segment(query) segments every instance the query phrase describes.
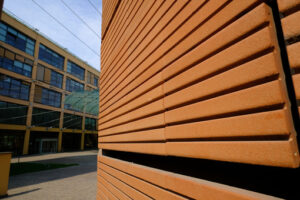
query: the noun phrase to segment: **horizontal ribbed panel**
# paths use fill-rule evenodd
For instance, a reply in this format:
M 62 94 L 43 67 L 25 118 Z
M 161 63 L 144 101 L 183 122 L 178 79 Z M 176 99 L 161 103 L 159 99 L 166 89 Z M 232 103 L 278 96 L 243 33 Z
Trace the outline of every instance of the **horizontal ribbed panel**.
M 271 8 L 266 3 L 257 0 L 239 1 L 214 0 L 209 1 L 122 1 L 118 7 L 102 44 L 102 69 L 100 82 L 99 149 L 114 150 L 159 155 L 189 157 L 199 159 L 207 159 L 287 167 L 297 167 L 299 163 L 297 144 L 291 141 L 295 138 L 295 131 L 291 121 L 291 114 L 278 45 L 276 31 Z M 287 38 L 295 37 L 298 31 L 294 21 L 298 12 L 291 13 L 289 6 L 282 5 L 290 14 L 282 19 L 285 24 L 284 32 Z M 294 68 L 298 68 L 297 43 L 288 47 L 291 63 Z M 296 75 L 293 82 L 298 82 Z M 264 156 L 264 149 L 268 157 Z
M 128 196 L 132 199 L 205 199 L 209 200 L 216 199 L 232 200 L 236 199 L 239 200 L 243 199 L 247 200 L 254 199 L 278 199 L 273 197 L 260 194 L 253 192 L 232 187 L 216 183 L 190 177 L 180 175 L 164 171 L 111 158 L 104 156 L 99 156 L 98 159 L 99 166 L 98 171 L 98 181 L 104 184 L 100 187 L 106 187 L 105 189 L 111 192 L 110 196 L 114 195 L 121 199 L 127 199 Z M 116 186 L 113 189 L 111 185 Z

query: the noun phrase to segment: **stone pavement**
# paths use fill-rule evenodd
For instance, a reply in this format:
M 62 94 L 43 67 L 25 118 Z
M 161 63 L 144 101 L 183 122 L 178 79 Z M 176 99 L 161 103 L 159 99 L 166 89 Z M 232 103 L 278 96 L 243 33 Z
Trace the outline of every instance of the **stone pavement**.
M 55 200 L 96 200 L 97 176 L 96 170 L 97 168 L 97 150 L 87 151 L 64 153 L 42 155 L 21 157 L 19 162 L 33 162 L 56 163 L 76 163 L 80 165 L 74 166 L 31 173 L 23 174 L 10 177 L 8 193 L 8 197 L 4 198 L 6 200 Z M 18 158 L 13 158 L 12 163 L 18 162 Z

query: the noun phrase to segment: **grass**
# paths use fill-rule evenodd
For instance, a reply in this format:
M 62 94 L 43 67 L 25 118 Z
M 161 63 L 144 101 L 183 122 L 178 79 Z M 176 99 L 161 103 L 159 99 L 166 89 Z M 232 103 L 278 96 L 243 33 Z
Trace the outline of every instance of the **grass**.
M 51 163 L 36 163 L 26 162 L 24 163 L 11 163 L 10 174 L 10 176 L 18 175 L 20 174 L 36 172 L 41 171 L 67 167 L 79 165 L 75 163 L 71 164 L 67 164 Z

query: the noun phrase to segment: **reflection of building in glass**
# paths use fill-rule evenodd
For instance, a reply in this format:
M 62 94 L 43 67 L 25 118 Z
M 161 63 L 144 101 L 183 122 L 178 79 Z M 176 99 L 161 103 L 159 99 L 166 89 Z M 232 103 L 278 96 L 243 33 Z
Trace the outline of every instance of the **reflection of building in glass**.
M 2 18 L 0 24 L 0 151 L 13 151 L 15 155 L 20 154 L 55 152 L 77 150 L 89 148 L 96 148 L 97 142 L 97 135 L 96 129 L 97 125 L 97 112 L 86 112 L 82 110 L 74 108 L 69 104 L 64 103 L 66 97 L 73 92 L 86 91 L 98 91 L 98 78 L 99 72 L 78 58 L 37 32 L 14 17 L 7 13 L 2 12 Z

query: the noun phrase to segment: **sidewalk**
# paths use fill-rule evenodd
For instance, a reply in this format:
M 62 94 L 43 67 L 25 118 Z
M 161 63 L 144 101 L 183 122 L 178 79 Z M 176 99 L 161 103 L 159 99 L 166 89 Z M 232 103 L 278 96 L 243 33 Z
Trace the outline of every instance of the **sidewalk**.
M 74 152 L 31 156 L 21 157 L 19 162 L 32 162 L 55 163 L 76 163 L 80 165 L 74 166 L 25 174 L 18 175 L 10 177 L 8 193 L 10 195 L 4 200 L 16 200 L 20 199 L 25 200 L 48 200 L 59 200 L 61 199 L 66 200 L 70 199 L 75 200 L 91 200 L 96 198 L 97 178 L 96 167 L 97 163 L 97 150 L 92 151 Z M 12 163 L 18 162 L 18 158 L 13 158 Z

